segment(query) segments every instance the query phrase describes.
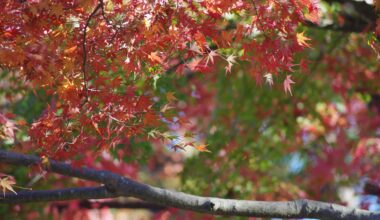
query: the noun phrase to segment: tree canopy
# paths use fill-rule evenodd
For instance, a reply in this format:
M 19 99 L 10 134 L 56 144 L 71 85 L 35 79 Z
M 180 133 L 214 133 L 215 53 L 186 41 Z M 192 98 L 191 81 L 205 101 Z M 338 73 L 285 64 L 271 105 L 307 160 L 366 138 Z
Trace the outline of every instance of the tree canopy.
M 216 0 L 5 0 L 0 2 L 0 188 L 3 192 L 0 198 L 0 213 L 8 218 L 19 216 L 30 219 L 91 219 L 91 210 L 97 208 L 108 213 L 110 208 L 143 208 L 152 211 L 148 218 L 165 219 L 214 219 L 228 215 L 258 217 L 350 219 L 379 219 L 377 196 L 380 196 L 379 154 L 380 148 L 380 24 L 377 11 L 380 7 L 380 1 L 330 0 L 249 0 Z

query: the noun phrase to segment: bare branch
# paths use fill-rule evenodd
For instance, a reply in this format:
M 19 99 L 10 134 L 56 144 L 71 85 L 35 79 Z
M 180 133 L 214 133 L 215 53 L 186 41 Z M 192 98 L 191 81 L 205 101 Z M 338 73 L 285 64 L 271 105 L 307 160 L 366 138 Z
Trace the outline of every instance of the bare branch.
M 162 206 L 152 203 L 142 201 L 138 200 L 131 200 L 121 201 L 117 200 L 107 201 L 98 201 L 100 200 L 95 201 L 83 200 L 78 203 L 78 208 L 85 209 L 92 209 L 96 208 L 99 209 L 105 207 L 116 209 L 122 208 L 121 209 L 127 208 L 130 209 L 144 209 L 148 210 L 152 212 L 155 212 L 167 209 L 167 207 Z M 62 210 L 68 208 L 69 204 L 60 202 L 61 203 L 54 203 L 50 206 L 58 208 L 58 210 Z
M 83 40 L 82 44 L 83 56 L 82 71 L 83 73 L 84 83 L 85 97 L 86 95 L 85 101 L 84 103 L 88 101 L 88 89 L 87 82 L 88 78 L 87 73 L 87 35 L 87 29 L 89 25 L 91 20 L 95 15 L 98 11 L 98 10 L 102 8 L 102 0 L 94 9 L 87 19 L 85 25 L 83 29 Z
M 181 209 L 217 215 L 251 216 L 252 217 L 289 218 L 310 218 L 333 219 L 359 219 L 363 220 L 370 219 L 380 219 L 380 212 L 372 212 L 364 210 L 350 208 L 336 204 L 307 200 L 299 200 L 284 202 L 254 201 L 224 199 L 208 197 L 202 197 L 155 187 L 140 183 L 128 178 L 120 176 L 108 171 L 101 171 L 88 168 L 75 168 L 67 164 L 50 160 L 50 164 L 49 171 L 69 176 L 93 181 L 105 184 L 107 189 L 111 192 L 113 196 L 131 196 L 149 202 L 165 206 L 175 207 Z M 39 158 L 34 156 L 29 156 L 11 152 L 0 150 L 0 162 L 16 165 L 28 166 L 34 164 L 39 163 Z M 18 197 L 14 194 L 14 198 Z
M 45 190 L 25 191 L 21 191 L 17 192 L 17 195 L 13 193 L 7 193 L 4 197 L 0 195 L 0 203 L 17 203 L 38 202 L 57 201 L 61 201 L 79 199 L 94 199 L 113 198 L 118 196 L 114 193 L 110 192 L 105 186 L 95 187 L 71 188 L 52 190 Z

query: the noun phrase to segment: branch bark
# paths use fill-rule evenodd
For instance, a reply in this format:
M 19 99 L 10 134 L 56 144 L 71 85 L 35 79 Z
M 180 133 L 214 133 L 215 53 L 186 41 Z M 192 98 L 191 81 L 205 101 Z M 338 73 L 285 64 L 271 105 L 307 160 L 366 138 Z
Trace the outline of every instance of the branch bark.
M 104 185 L 99 187 L 90 187 L 74 188 L 70 188 L 54 190 L 45 190 L 25 191 L 21 191 L 16 194 L 12 193 L 6 193 L 5 196 L 0 196 L 0 203 L 9 203 L 13 204 L 17 203 L 38 202 L 57 201 L 61 201 L 77 199 L 94 199 L 113 198 L 117 197 L 117 194 L 110 192 Z
M 152 212 L 156 212 L 161 211 L 167 209 L 167 207 L 162 206 L 152 203 L 141 201 L 133 201 L 135 200 L 129 201 L 130 200 L 124 201 L 94 201 L 84 200 L 79 202 L 78 207 L 78 208 L 83 209 L 93 209 L 95 208 L 100 209 L 105 207 L 109 208 L 118 209 L 126 209 L 124 208 L 133 209 L 143 209 L 148 210 Z M 59 213 L 60 212 L 65 209 L 69 208 L 69 204 L 65 203 L 54 203 L 50 205 L 58 209 Z
M 50 164 L 49 171 L 69 176 L 97 182 L 105 184 L 102 188 L 104 197 L 108 193 L 113 196 L 131 196 L 149 202 L 164 206 L 169 206 L 181 209 L 217 215 L 245 216 L 258 217 L 281 218 L 309 218 L 332 219 L 380 219 L 380 212 L 372 212 L 364 210 L 350 208 L 335 204 L 309 200 L 299 200 L 283 202 L 255 201 L 223 199 L 210 197 L 202 197 L 155 187 L 140 183 L 126 177 L 123 177 L 108 171 L 103 171 L 87 168 L 75 168 L 65 163 L 50 160 Z M 0 150 L 0 162 L 21 166 L 27 166 L 40 163 L 40 159 L 35 156 L 31 156 Z M 26 194 L 33 192 L 24 192 L 24 194 L 13 195 L 12 199 L 16 202 L 18 196 L 22 196 L 27 197 Z M 58 197 L 61 198 L 74 199 L 74 195 L 69 193 L 64 197 Z M 0 200 L 0 203 L 10 203 L 10 200 Z M 89 189 L 85 189 L 81 188 L 82 192 L 87 190 L 91 191 L 95 188 Z M 45 201 L 54 201 L 45 196 Z M 46 194 L 46 191 L 39 191 L 40 195 L 42 193 Z M 24 201 L 20 198 L 19 202 Z

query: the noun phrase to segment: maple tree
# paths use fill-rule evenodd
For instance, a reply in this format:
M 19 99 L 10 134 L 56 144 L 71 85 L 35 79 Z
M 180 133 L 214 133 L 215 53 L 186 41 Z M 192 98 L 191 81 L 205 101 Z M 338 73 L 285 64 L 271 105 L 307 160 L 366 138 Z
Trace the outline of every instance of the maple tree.
M 154 214 L 156 219 L 181 218 L 212 218 L 208 216 L 180 210 L 188 210 L 216 215 L 230 215 L 255 217 L 377 219 L 380 214 L 373 209 L 378 202 L 367 202 L 365 194 L 380 195 L 380 177 L 377 171 L 380 146 L 379 131 L 380 126 L 379 21 L 377 17 L 378 0 L 372 5 L 363 1 L 263 0 L 241 1 L 222 0 L 214 1 L 170 0 L 158 1 L 136 0 L 0 0 L 0 89 L 0 135 L 2 142 L 0 153 L 0 187 L 3 192 L 0 202 L 9 204 L 0 208 L 0 212 L 12 216 L 22 214 L 31 219 L 45 217 L 73 219 L 88 216 L 83 200 L 92 208 L 102 205 L 112 207 L 106 200 L 91 203 L 91 199 L 102 199 L 134 197 L 151 203 L 142 203 L 143 208 L 159 205 L 160 211 Z M 357 189 L 358 201 L 356 206 L 370 211 L 345 207 L 347 202 L 341 192 L 346 189 Z M 200 197 L 163 189 L 166 187 L 212 197 Z M 21 203 L 48 201 L 44 208 Z M 165 186 L 157 188 L 139 182 Z M 308 199 L 338 203 L 342 205 L 313 201 Z M 59 205 L 68 207 L 59 211 Z M 174 179 L 175 185 L 167 184 Z

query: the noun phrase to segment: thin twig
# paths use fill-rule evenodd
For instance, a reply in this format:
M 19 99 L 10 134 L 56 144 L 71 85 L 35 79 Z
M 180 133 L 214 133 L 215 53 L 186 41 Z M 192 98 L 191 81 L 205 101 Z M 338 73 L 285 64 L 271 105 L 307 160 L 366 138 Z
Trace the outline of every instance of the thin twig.
M 87 47 L 86 49 L 87 43 L 87 29 L 89 25 L 91 20 L 102 6 L 102 3 L 99 3 L 95 8 L 86 21 L 85 25 L 83 29 L 83 44 L 82 42 L 83 58 L 82 69 L 84 80 L 84 84 L 85 96 L 86 98 L 84 103 L 83 104 L 87 102 L 89 97 L 88 92 L 87 79 L 88 81 L 87 70 Z
M 111 38 L 110 42 L 113 42 L 120 29 L 118 26 L 118 25 L 112 23 L 108 17 L 107 17 L 105 13 L 104 2 L 103 0 L 99 0 L 99 4 L 101 5 L 102 16 L 105 21 L 106 22 L 108 26 L 112 26 L 115 31 Z

